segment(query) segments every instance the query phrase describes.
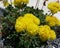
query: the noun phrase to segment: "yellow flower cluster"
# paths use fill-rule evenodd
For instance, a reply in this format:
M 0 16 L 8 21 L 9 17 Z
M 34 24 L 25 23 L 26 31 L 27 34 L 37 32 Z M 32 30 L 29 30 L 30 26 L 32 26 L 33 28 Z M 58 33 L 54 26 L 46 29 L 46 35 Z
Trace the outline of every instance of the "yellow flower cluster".
M 16 21 L 15 28 L 17 32 L 19 32 L 24 31 L 26 27 L 25 23 L 22 22 L 23 17 L 19 17 Z
M 51 28 L 47 25 L 46 25 L 42 26 L 44 25 L 39 26 L 40 24 L 40 19 L 39 19 L 35 16 L 32 14 L 28 13 L 26 14 L 22 17 L 23 16 L 18 17 L 16 20 L 15 28 L 17 32 L 19 32 L 26 31 L 28 34 L 33 35 L 39 34 L 41 40 L 44 41 L 49 40 L 47 39 L 54 40 L 56 37 L 56 35 L 54 31 L 50 29 Z
M 38 26 L 40 23 L 40 19 L 39 19 L 35 16 L 32 14 L 28 14 L 30 13 L 26 14 L 25 13 L 24 17 L 21 17 L 21 16 L 18 18 L 17 18 L 15 26 L 16 31 L 19 32 L 26 30 L 26 31 L 32 35 L 35 35 L 36 34 L 38 30 Z
M 56 17 L 52 16 L 46 16 L 46 19 L 45 19 L 47 23 L 49 26 L 53 26 L 57 25 L 59 21 Z
M 54 31 L 50 29 L 51 28 L 47 25 L 43 25 L 45 26 L 41 25 L 39 28 L 39 35 L 41 40 L 43 41 L 52 40 L 56 39 L 56 35 Z
M 8 0 L 4 0 L 3 3 L 3 5 L 6 6 L 4 7 L 9 6 Z
M 50 9 L 52 13 L 58 13 L 56 12 L 60 11 L 60 4 L 57 2 L 50 2 L 48 5 L 48 9 Z
M 60 26 L 60 21 L 58 21 L 57 26 Z
M 9 4 L 8 0 L 4 0 L 3 3 L 3 4 L 6 8 L 7 5 L 8 7 L 11 2 L 12 4 L 19 7 L 20 6 L 24 3 L 25 4 L 29 3 L 29 0 L 17 0 L 11 1 Z
M 14 0 L 14 5 L 15 5 L 19 6 L 23 3 L 27 4 L 29 1 L 30 0 Z

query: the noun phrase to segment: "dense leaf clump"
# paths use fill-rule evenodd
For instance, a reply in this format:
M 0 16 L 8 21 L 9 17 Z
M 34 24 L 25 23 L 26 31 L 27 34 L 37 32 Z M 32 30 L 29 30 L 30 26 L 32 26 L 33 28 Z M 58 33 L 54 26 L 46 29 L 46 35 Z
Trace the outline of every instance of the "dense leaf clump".
M 20 16 L 22 16 L 27 13 L 32 13 L 33 14 L 40 19 L 42 20 L 40 21 L 44 21 L 40 23 L 43 24 L 45 24 L 44 20 L 45 16 L 43 13 L 43 10 L 41 10 L 37 9 L 39 8 L 35 9 L 32 7 L 25 6 L 24 9 L 20 9 L 16 7 L 17 8 L 13 8 L 10 4 L 5 10 L 6 10 L 6 14 L 5 12 L 3 19 L 2 20 L 2 27 L 3 25 L 2 34 L 3 36 L 1 37 L 5 39 L 4 43 L 5 45 L 9 45 L 15 48 L 32 48 L 39 47 L 45 43 L 43 42 L 42 44 L 42 40 L 41 42 L 38 36 L 37 38 L 38 34 L 37 36 L 31 36 L 26 33 L 17 33 L 14 26 L 15 26 L 16 19 Z

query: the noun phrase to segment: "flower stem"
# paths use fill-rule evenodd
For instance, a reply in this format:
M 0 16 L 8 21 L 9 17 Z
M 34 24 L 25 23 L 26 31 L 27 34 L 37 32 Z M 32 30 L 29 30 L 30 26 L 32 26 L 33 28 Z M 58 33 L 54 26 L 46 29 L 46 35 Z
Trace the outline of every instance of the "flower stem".
M 39 0 L 37 0 L 35 7 L 35 9 L 38 8 L 39 4 Z
M 12 4 L 12 0 L 10 0 L 11 6 Z

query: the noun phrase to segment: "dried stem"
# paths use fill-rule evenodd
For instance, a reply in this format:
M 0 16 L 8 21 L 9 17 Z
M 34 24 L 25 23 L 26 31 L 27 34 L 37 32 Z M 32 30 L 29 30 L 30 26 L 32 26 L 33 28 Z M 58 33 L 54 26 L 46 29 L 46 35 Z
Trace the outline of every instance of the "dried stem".
M 12 0 L 10 0 L 11 6 L 12 4 Z
M 37 0 L 35 7 L 36 8 L 38 8 L 39 4 L 39 0 Z
M 56 1 L 59 3 L 59 0 Z

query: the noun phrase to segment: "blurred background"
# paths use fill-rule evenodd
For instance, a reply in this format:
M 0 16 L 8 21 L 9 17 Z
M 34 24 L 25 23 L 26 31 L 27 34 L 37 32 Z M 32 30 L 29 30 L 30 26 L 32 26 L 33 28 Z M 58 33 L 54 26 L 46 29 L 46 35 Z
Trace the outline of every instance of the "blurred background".
M 46 13 L 50 13 L 47 11 L 49 11 L 47 7 L 47 4 L 50 2 L 55 2 L 59 0 L 51 0 L 46 1 L 45 5 L 46 3 L 46 6 L 43 6 L 43 4 L 45 0 L 39 0 L 38 4 L 38 8 L 41 9 L 45 10 L 44 11 L 44 15 Z M 34 6 L 34 8 L 35 8 L 37 0 L 29 0 L 29 4 L 26 6 Z M 55 14 L 53 15 L 56 16 L 60 21 L 60 12 L 59 12 Z M 4 7 L 2 1 L 0 1 L 0 8 L 4 8 L 2 9 L 6 8 Z M 59 1 L 60 4 L 60 0 Z M 9 1 L 10 3 L 10 0 Z

